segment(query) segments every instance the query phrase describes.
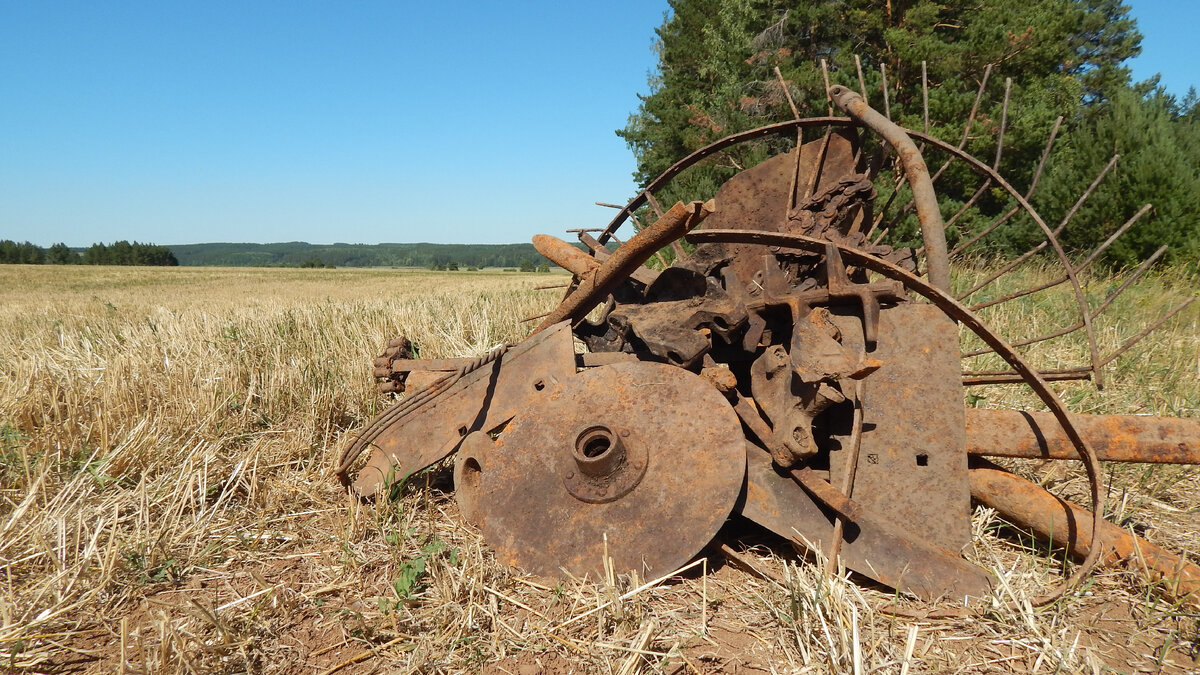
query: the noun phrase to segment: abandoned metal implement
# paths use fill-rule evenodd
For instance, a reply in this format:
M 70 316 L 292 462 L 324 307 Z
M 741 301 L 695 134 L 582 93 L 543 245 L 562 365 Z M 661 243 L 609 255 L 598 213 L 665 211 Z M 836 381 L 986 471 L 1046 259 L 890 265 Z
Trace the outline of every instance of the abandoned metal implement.
M 1005 519 L 1047 537 L 1084 560 L 1060 592 L 1096 565 L 1138 555 L 1177 599 L 1196 602 L 1200 568 L 1104 522 L 1100 461 L 1197 463 L 1200 459 L 1200 424 L 1194 420 L 1076 415 L 1068 411 L 1048 381 L 1103 378 L 1104 367 L 1146 333 L 1102 357 L 1092 324 L 1113 299 L 1092 308 L 1077 276 L 1111 241 L 1077 265 L 1057 239 L 1071 218 L 1051 228 L 1028 203 L 1034 184 L 1021 194 L 990 166 L 963 151 L 974 113 L 957 147 L 927 133 L 901 128 L 846 87 L 833 86 L 828 98 L 848 116 L 795 119 L 726 138 L 693 153 L 654 180 L 604 228 L 578 231 L 580 246 L 543 234 L 533 239 L 538 251 L 574 275 L 566 294 L 524 341 L 467 359 L 415 359 L 407 339 L 394 340 L 374 364 L 383 392 L 415 390 L 348 440 L 337 473 L 362 498 L 452 457 L 456 497 L 464 517 L 478 527 L 501 561 L 539 575 L 601 575 L 608 569 L 647 576 L 669 574 L 703 552 L 730 519 L 747 521 L 911 597 L 958 602 L 990 595 L 994 577 L 962 556 L 971 540 L 972 500 L 995 508 Z M 1002 273 L 964 290 L 952 286 L 951 260 L 1011 219 L 1021 212 L 1045 237 L 1023 260 L 1043 250 L 1057 260 L 1063 275 L 1054 283 L 973 303 Z M 1045 335 L 1011 339 L 988 328 L 987 308 L 1067 283 L 1079 312 L 1064 329 Z M 773 156 L 733 175 L 712 195 L 662 211 L 654 197 L 684 170 L 742 145 L 775 150 Z M 984 456 L 1081 460 L 1090 480 L 1090 510 L 1068 504 L 986 461 Z M 1046 411 L 979 410 L 965 406 L 965 386 L 1022 383 L 1045 405 Z M 1089 363 L 1075 368 L 1039 369 L 1020 348 L 1080 331 L 1087 335 Z M 934 182 L 956 161 L 981 183 L 959 212 L 944 222 Z M 1013 205 L 991 225 L 968 235 L 951 229 L 986 189 L 1002 195 Z M 885 233 L 907 226 L 912 246 L 887 246 Z M 631 220 L 638 231 L 622 244 L 614 236 Z M 971 358 L 991 369 L 970 371 L 960 365 Z M 926 156 L 942 160 L 932 174 Z

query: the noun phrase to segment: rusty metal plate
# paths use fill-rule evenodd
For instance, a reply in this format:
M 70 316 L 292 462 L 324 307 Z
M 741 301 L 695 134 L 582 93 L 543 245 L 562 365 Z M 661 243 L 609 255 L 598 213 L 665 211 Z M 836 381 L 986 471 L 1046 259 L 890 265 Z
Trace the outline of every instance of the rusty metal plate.
M 563 569 L 577 576 L 602 574 L 605 549 L 619 574 L 633 570 L 646 577 L 672 572 L 698 554 L 712 539 L 731 511 L 741 490 L 745 472 L 744 440 L 738 418 L 722 395 L 704 379 L 682 369 L 658 363 L 634 362 L 598 367 L 579 374 L 533 402 L 492 442 L 476 437 L 458 454 L 456 470 L 456 494 L 502 562 L 542 576 L 561 576 Z
M 982 597 L 990 592 L 990 577 L 984 570 L 962 559 L 955 553 L 939 548 L 892 524 L 866 509 L 860 509 L 853 522 L 846 525 L 840 552 L 843 563 L 849 568 L 886 585 L 930 601 L 945 598 Z M 747 449 L 747 483 L 746 498 L 741 508 L 741 515 L 786 539 L 802 538 L 802 543 L 819 551 L 828 551 L 835 515 L 833 511 L 820 504 L 787 475 L 776 469 L 767 453 L 755 446 Z
M 400 420 L 385 428 L 370 440 L 371 455 L 351 487 L 362 497 L 372 496 L 389 478 L 398 481 L 431 466 L 451 454 L 466 435 L 472 431 L 493 429 L 510 419 L 527 405 L 529 399 L 573 376 L 575 369 L 573 338 L 568 325 L 564 322 L 518 344 L 493 362 L 466 375 L 446 391 Z M 372 423 L 386 420 L 386 409 Z
M 813 192 L 819 193 L 855 174 L 855 131 L 840 130 L 831 133 L 827 146 L 822 138 L 801 145 L 798 176 L 796 150 L 770 158 L 751 168 L 739 173 L 723 184 L 714 197 L 719 209 L 703 223 L 700 229 L 730 228 L 789 232 L 794 225 L 788 218 L 789 194 L 793 189 L 802 198 L 815 173 L 819 173 Z M 765 247 L 751 244 L 724 244 L 725 250 L 734 257 L 728 266 L 744 285 L 750 286 L 762 266 L 762 255 L 767 252 Z
M 877 346 L 865 356 L 882 361 L 882 366 L 863 380 L 863 427 L 860 454 L 851 497 L 879 517 L 949 551 L 959 552 L 971 541 L 970 492 L 967 471 L 965 421 L 956 325 L 935 306 L 921 303 L 906 303 L 880 311 Z M 853 350 L 862 349 L 863 334 L 858 316 L 834 315 L 834 320 L 843 332 L 843 343 Z M 835 448 L 830 454 L 831 483 L 841 485 L 846 472 L 848 450 Z M 850 446 L 843 437 L 842 448 Z

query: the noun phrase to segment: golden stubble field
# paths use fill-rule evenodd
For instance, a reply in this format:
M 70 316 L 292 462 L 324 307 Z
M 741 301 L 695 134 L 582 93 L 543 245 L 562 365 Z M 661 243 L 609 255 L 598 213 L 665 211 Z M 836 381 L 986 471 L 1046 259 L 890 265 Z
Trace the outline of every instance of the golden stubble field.
M 368 363 L 388 338 L 404 333 L 420 342 L 423 357 L 475 355 L 529 330 L 519 319 L 546 311 L 562 291 L 532 289 L 562 275 L 396 270 L 175 269 L 1 266 L 0 271 L 0 656 L 0 672 L 186 673 L 549 672 L 1190 672 L 1199 668 L 1200 613 L 1162 601 L 1135 566 L 1097 573 L 1081 592 L 1037 611 L 1022 602 L 1061 578 L 1059 555 L 1015 534 L 986 510 L 976 510 L 971 558 L 1000 577 L 995 608 L 974 618 L 948 621 L 902 620 L 877 611 L 889 595 L 822 572 L 764 536 L 735 525 L 722 535 L 742 563 L 714 553 L 680 579 L 637 591 L 640 581 L 626 578 L 548 583 L 495 564 L 478 533 L 460 523 L 447 470 L 434 470 L 390 500 L 354 503 L 330 475 L 342 438 L 390 402 L 375 392 Z M 1200 415 L 1200 310 L 1194 306 L 1108 369 L 1112 383 L 1103 393 L 1077 382 L 1055 387 L 1075 412 Z M 1108 467 L 1110 518 L 1175 552 L 1197 552 L 1199 472 L 1183 467 Z M 1116 345 L 1195 289 L 1196 278 L 1170 272 L 1139 283 L 1112 308 L 1099 333 L 1102 344 Z M 1052 293 L 995 310 L 989 318 L 1013 338 L 1036 334 L 1060 320 L 1064 299 Z M 1032 463 L 1018 468 L 1062 496 L 1082 498 L 1087 488 L 1076 466 Z M 1018 386 L 972 391 L 975 406 L 1026 406 L 1032 398 Z M 1078 359 L 1081 343 L 1039 346 L 1031 355 L 1044 367 Z M 1090 278 L 1088 294 L 1101 297 L 1121 279 Z M 983 268 L 962 268 L 959 284 L 984 275 Z

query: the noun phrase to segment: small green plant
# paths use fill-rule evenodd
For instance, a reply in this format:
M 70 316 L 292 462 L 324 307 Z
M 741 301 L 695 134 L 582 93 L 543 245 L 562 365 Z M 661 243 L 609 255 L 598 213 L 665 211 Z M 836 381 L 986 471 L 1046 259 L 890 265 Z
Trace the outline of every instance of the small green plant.
M 452 565 L 457 565 L 459 556 L 457 548 L 448 548 L 445 543 L 435 537 L 420 548 L 418 555 L 404 562 L 392 583 L 394 598 L 379 598 L 379 610 L 385 612 L 392 611 L 411 600 L 425 588 L 423 581 L 427 574 L 430 564 L 438 558 L 444 555 L 447 562 Z M 388 538 L 389 543 L 393 543 L 394 539 Z

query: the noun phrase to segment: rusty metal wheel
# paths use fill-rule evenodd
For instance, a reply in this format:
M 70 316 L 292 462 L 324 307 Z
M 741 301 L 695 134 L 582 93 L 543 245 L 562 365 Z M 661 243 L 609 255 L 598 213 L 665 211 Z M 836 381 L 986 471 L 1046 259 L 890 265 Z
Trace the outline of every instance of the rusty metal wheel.
M 560 576 L 562 571 L 603 579 L 606 556 L 618 574 L 636 570 L 644 579 L 670 572 L 690 561 L 708 544 L 729 515 L 742 488 L 745 470 L 745 443 L 736 414 L 716 390 L 698 376 L 668 365 L 633 361 L 589 369 L 547 391 L 513 419 L 494 440 L 484 433 L 472 434 L 456 458 L 456 497 L 468 518 L 476 522 L 501 561 L 541 576 Z

